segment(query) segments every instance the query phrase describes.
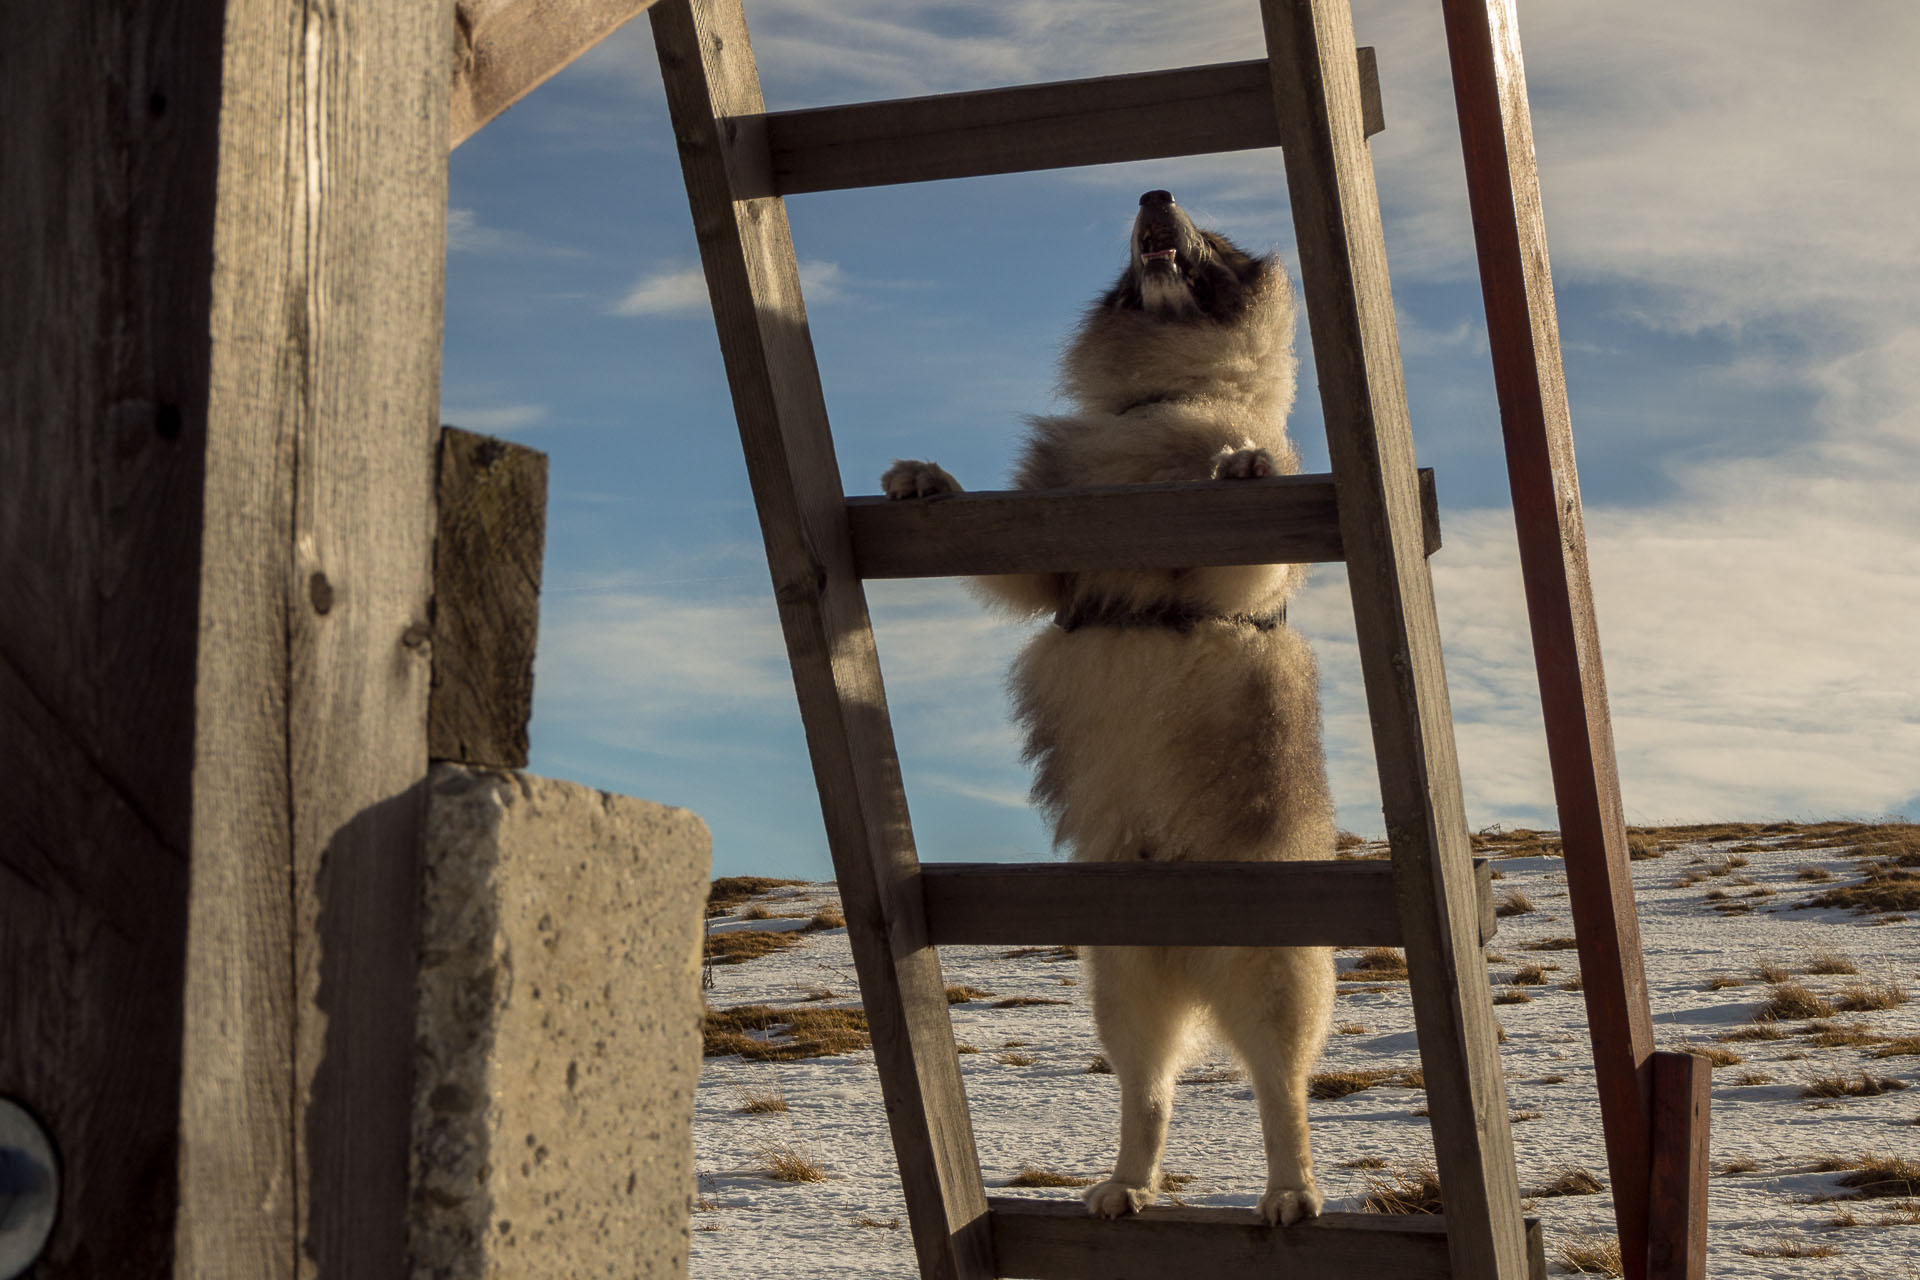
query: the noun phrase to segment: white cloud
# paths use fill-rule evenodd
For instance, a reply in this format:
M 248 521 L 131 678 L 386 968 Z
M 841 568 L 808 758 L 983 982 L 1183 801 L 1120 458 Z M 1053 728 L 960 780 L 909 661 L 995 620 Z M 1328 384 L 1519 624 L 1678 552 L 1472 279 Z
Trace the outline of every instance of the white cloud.
M 621 316 L 645 316 L 704 311 L 709 308 L 709 295 L 703 269 L 694 267 L 641 276 L 622 299 L 609 308 L 610 314 Z M 797 266 L 805 299 L 811 303 L 833 301 L 843 296 L 844 274 L 837 264 L 818 260 L 800 260 Z
M 538 424 L 546 419 L 548 411 L 545 406 L 533 404 L 475 406 L 465 407 L 443 406 L 440 414 L 442 422 L 471 431 L 483 433 L 509 431 Z
M 474 209 L 454 207 L 447 211 L 447 248 L 449 252 L 488 255 L 516 254 L 549 257 L 578 257 L 578 250 L 546 243 L 536 238 L 517 231 L 483 225 Z

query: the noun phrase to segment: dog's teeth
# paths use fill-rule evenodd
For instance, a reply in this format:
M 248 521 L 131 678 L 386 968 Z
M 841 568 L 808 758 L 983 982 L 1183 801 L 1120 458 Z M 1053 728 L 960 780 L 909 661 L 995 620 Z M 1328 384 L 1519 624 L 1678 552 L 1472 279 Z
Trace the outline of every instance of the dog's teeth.
M 1161 260 L 1171 262 L 1176 258 L 1176 249 L 1169 248 L 1167 249 L 1143 252 L 1142 257 L 1144 261 L 1152 261 Z

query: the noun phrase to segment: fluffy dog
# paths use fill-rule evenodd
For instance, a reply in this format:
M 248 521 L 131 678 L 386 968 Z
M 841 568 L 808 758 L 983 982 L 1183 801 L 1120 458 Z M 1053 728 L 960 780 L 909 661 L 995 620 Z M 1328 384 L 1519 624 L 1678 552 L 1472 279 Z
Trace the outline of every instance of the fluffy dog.
M 1040 804 L 1077 861 L 1330 859 L 1336 835 L 1321 745 L 1316 671 L 1307 643 L 1284 623 L 1283 604 L 1304 578 L 1299 566 L 1237 566 L 1174 570 L 1000 576 L 977 581 L 984 596 L 1019 613 L 1055 615 L 1017 657 L 1010 681 Z M 1284 427 L 1295 389 L 1294 304 L 1285 268 L 1193 223 L 1165 190 L 1142 195 L 1126 271 L 1087 314 L 1063 355 L 1062 384 L 1077 412 L 1034 419 L 1014 480 L 1025 489 L 1268 476 L 1300 469 Z M 1118 1217 L 1154 1200 L 1176 1078 L 1207 1029 L 1219 1034 L 1245 1063 L 1259 1104 L 1269 1177 L 1258 1207 L 1266 1221 L 1287 1224 L 1320 1211 L 1308 1140 L 1306 1093 L 1310 1071 L 1325 1044 L 1335 984 L 1328 948 L 1087 948 L 1096 1023 L 1121 1091 L 1120 1146 L 1112 1176 L 1085 1195 L 1092 1214 Z M 881 479 L 888 497 L 908 500 L 960 490 L 936 463 L 898 460 Z

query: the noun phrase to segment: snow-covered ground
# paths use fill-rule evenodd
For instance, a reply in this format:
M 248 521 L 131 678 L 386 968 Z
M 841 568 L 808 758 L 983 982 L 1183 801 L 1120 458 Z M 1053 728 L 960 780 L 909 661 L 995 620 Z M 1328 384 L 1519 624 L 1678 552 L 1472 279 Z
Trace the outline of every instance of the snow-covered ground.
M 1864 859 L 1792 835 L 1669 845 L 1663 857 L 1633 863 L 1650 995 L 1660 1047 L 1711 1046 L 1738 1056 L 1714 1071 L 1709 1275 L 1920 1280 L 1920 1200 L 1836 1201 L 1838 1173 L 1815 1171 L 1823 1158 L 1891 1155 L 1920 1163 L 1920 1090 L 1893 1088 L 1876 1096 L 1808 1099 L 1801 1090 L 1822 1078 L 1867 1076 L 1920 1084 L 1920 1055 L 1873 1056 L 1895 1038 L 1920 1036 L 1920 921 L 1794 905 L 1860 875 Z M 871 1050 L 784 1063 L 707 1058 L 694 1120 L 700 1197 L 693 1220 L 692 1275 L 710 1280 L 748 1275 L 911 1277 L 916 1273 Z M 991 1191 L 1028 1166 L 1087 1179 L 1103 1176 L 1113 1156 L 1118 1096 L 1112 1076 L 1087 1070 L 1100 1051 L 1074 960 L 996 948 L 943 948 L 944 981 L 992 994 L 951 1008 L 956 1039 L 979 1050 L 960 1059 L 984 1175 Z M 1569 1166 L 1606 1174 L 1582 995 L 1563 986 L 1578 970 L 1572 950 L 1531 948 L 1572 933 L 1563 867 L 1556 857 L 1501 857 L 1496 894 L 1525 893 L 1536 910 L 1504 918 L 1488 953 L 1497 996 L 1523 991 L 1532 998 L 1495 1009 L 1509 1034 L 1502 1048 L 1523 1191 L 1535 1189 Z M 1176 1193 L 1185 1204 L 1252 1207 L 1265 1175 L 1253 1099 L 1224 1052 L 1213 1053 L 1190 1070 L 1178 1096 L 1165 1167 L 1190 1179 Z M 1370 1179 L 1433 1159 L 1422 1091 L 1384 1085 L 1311 1105 L 1318 1180 L 1333 1209 L 1358 1209 Z M 714 965 L 708 1007 L 857 1005 L 858 990 L 844 929 L 808 932 L 794 948 L 736 965 Z M 1323 1070 L 1419 1065 L 1405 982 L 1347 982 L 1344 975 Z M 1771 965 L 1830 1001 L 1853 989 L 1898 986 L 1915 1002 L 1879 1010 L 1779 1021 L 1783 1039 L 1731 1039 L 1775 990 L 1758 973 Z M 1536 1199 L 1552 1260 L 1572 1232 L 1612 1235 L 1612 1199 L 1607 1193 Z M 753 901 L 784 919 L 715 918 L 713 929 L 792 928 L 835 898 L 831 884 L 779 887 Z M 825 1181 L 783 1182 L 763 1174 L 768 1148 L 790 1148 L 824 1168 Z M 1529 962 L 1546 967 L 1545 982 L 1516 987 L 1507 980 Z M 751 1096 L 783 1094 L 785 1112 L 742 1111 Z M 1819 956 L 1851 961 L 1858 974 L 1810 972 Z M 1076 1197 L 1072 1188 L 1015 1191 L 1014 1195 Z M 996 1008 L 996 1002 L 1023 997 L 1047 1002 Z M 1344 972 L 1359 953 L 1340 952 Z

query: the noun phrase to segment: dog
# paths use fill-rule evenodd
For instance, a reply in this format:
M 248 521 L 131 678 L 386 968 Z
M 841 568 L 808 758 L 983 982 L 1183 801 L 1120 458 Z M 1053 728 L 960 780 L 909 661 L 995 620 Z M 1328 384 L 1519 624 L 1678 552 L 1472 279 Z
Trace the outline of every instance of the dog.
M 974 581 L 980 595 L 1021 616 L 1054 616 L 1017 656 L 1008 681 L 1034 773 L 1033 796 L 1076 861 L 1231 861 L 1331 859 L 1335 846 L 1334 812 L 1326 777 L 1315 666 L 1307 642 L 1284 623 L 1284 603 L 1305 578 L 1300 565 L 993 576 Z M 1021 489 L 1258 477 L 1300 470 L 1284 426 L 1295 392 L 1294 301 L 1285 267 L 1195 225 L 1166 190 L 1142 195 L 1125 271 L 1087 313 L 1063 354 L 1061 385 L 1075 412 L 1034 418 L 1014 478 Z M 1320 1213 L 1305 1113 L 1309 1075 L 1325 1044 L 1334 995 L 1333 953 L 1326 947 L 1268 948 L 1089 947 L 1084 951 L 1097 1027 L 1121 1092 L 1119 1149 L 1112 1175 L 1084 1195 L 1092 1215 L 1117 1218 L 1155 1199 L 1176 1078 L 1211 1029 L 1243 1060 L 1259 1105 L 1269 1177 L 1257 1210 L 1267 1222 L 1285 1225 Z M 888 498 L 907 500 L 960 491 L 957 481 L 934 462 L 899 460 L 881 478 Z

